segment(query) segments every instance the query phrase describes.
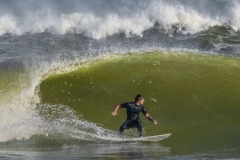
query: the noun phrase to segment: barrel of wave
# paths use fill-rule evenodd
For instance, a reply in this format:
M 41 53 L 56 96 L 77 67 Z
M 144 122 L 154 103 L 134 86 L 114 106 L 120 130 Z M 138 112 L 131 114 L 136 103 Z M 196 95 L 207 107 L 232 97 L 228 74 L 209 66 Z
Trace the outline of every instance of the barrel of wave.
M 215 146 L 219 144 L 226 145 L 220 140 L 221 136 L 225 136 L 227 140 L 235 139 L 236 133 L 239 133 L 238 126 L 240 121 L 238 117 L 240 101 L 238 97 L 240 90 L 240 86 L 237 80 L 240 80 L 239 71 L 240 62 L 238 58 L 188 53 L 172 53 L 152 52 L 150 53 L 138 54 L 116 55 L 109 58 L 103 58 L 92 62 L 84 67 L 69 73 L 50 77 L 41 83 L 40 88 L 42 103 L 61 104 L 69 106 L 86 119 L 94 123 L 100 124 L 105 128 L 117 131 L 126 118 L 125 110 L 120 110 L 117 117 L 111 117 L 110 113 L 115 105 L 127 101 L 134 101 L 134 94 L 141 93 L 145 98 L 145 106 L 147 110 L 160 124 L 155 126 L 150 123 L 141 116 L 144 129 L 144 135 L 149 136 L 167 133 L 172 133 L 172 137 L 165 141 L 172 144 L 182 143 L 185 144 L 192 142 L 197 144 Z M 127 136 L 137 136 L 137 130 L 132 129 L 125 133 Z M 192 138 L 188 138 L 190 133 Z M 220 127 L 224 127 L 223 131 Z M 205 139 L 200 135 L 204 135 Z M 217 131 L 216 135 L 213 134 Z

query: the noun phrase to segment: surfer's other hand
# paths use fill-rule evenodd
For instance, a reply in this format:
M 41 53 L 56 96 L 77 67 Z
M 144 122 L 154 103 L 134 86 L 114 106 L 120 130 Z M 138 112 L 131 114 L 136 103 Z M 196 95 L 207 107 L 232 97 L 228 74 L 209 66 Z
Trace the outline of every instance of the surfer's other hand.
M 118 115 L 117 114 L 117 112 L 112 112 L 111 114 L 114 116 Z
M 156 120 L 153 121 L 153 122 L 156 126 L 158 124 Z

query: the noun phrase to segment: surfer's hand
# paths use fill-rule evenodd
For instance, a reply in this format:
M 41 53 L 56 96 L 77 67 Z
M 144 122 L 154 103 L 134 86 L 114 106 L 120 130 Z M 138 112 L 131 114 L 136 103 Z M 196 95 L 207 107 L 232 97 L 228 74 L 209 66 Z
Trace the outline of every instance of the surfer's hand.
M 118 115 L 117 114 L 117 112 L 112 112 L 111 114 L 114 116 Z
M 152 122 L 156 125 L 157 125 L 157 121 L 155 120 Z

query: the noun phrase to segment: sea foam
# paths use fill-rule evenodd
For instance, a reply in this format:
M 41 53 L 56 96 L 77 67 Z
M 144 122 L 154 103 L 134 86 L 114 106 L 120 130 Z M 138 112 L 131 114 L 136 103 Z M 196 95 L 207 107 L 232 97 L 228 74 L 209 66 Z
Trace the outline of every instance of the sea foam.
M 171 34 L 173 30 L 183 34 L 194 34 L 208 29 L 215 26 L 226 26 L 231 28 L 235 31 L 239 30 L 240 17 L 239 12 L 240 5 L 238 1 L 224 2 L 229 6 L 228 10 L 221 13 L 220 10 L 223 10 L 222 6 L 218 7 L 214 6 L 222 1 L 216 1 L 216 4 L 211 3 L 212 7 L 218 8 L 210 12 L 209 9 L 198 9 L 188 3 L 190 2 L 183 3 L 168 1 L 154 1 L 154 0 L 147 3 L 143 1 L 131 2 L 121 1 L 120 6 L 116 2 L 112 7 L 106 6 L 101 6 L 102 8 L 100 13 L 96 11 L 88 4 L 85 10 L 71 10 L 66 12 L 57 10 L 55 6 L 51 4 L 47 7 L 40 7 L 37 10 L 27 9 L 26 14 L 21 15 L 20 17 L 13 13 L 10 12 L 6 13 L 3 10 L 0 19 L 0 35 L 7 33 L 19 35 L 27 33 L 40 33 L 45 31 L 49 31 L 54 34 L 58 34 L 63 35 L 69 32 L 79 33 L 92 38 L 99 39 L 119 33 L 124 33 L 128 37 L 132 35 L 142 36 L 143 32 L 151 28 L 158 23 L 160 28 Z M 201 6 L 207 6 L 209 2 L 203 1 Z M 80 8 L 83 5 L 79 2 L 74 4 Z M 99 4 L 103 3 L 106 5 L 105 1 L 100 1 Z M 133 8 L 128 7 L 133 5 Z M 32 4 L 34 7 L 34 2 Z

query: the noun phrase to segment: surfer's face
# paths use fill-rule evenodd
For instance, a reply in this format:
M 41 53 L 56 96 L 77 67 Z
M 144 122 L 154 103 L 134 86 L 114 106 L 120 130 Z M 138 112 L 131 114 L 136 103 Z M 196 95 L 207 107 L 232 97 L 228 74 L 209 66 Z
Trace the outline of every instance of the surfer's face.
M 139 99 L 139 102 L 142 106 L 144 102 L 144 98 L 143 97 L 140 101 Z

